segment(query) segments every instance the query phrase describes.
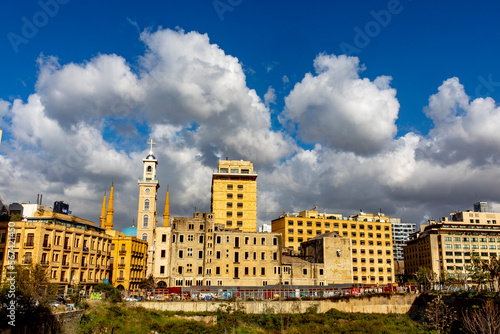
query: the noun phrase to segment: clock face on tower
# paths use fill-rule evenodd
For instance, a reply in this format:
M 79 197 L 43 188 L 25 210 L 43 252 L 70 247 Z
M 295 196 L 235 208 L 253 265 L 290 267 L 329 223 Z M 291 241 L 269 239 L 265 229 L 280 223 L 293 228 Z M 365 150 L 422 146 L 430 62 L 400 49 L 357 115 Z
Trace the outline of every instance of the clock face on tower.
M 149 189 L 151 188 L 146 188 L 144 191 L 145 194 L 149 194 L 151 190 Z

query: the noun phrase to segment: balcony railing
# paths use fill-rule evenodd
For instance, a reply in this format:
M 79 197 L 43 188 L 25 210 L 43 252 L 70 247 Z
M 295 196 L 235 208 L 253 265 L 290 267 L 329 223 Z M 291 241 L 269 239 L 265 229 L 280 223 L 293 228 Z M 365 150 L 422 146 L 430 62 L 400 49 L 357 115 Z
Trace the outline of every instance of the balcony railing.
M 123 277 L 119 277 L 118 279 L 117 277 L 117 282 L 123 282 L 124 280 L 124 278 Z
M 149 181 L 153 180 L 156 181 L 158 180 L 157 177 L 139 177 L 139 181 Z
M 34 243 L 24 243 L 24 248 L 33 248 L 34 247 Z
M 119 255 L 126 255 L 126 251 L 122 250 L 120 252 L 119 250 Z
M 66 263 L 62 263 L 62 267 L 69 267 L 69 262 L 64 262 Z
M 125 268 L 125 264 L 118 264 L 118 268 L 120 269 L 124 269 Z
M 82 262 L 81 267 L 86 268 L 87 267 L 87 263 L 83 263 Z
M 42 246 L 42 248 L 46 249 L 50 249 L 51 248 L 51 244 L 44 243 Z

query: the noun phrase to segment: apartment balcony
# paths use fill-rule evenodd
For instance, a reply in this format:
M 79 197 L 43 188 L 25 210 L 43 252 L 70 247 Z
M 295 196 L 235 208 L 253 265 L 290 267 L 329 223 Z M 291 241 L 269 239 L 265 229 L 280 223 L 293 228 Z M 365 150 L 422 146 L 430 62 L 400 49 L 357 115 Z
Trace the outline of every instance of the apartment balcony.
M 64 245 L 64 248 L 62 248 L 66 251 L 70 251 L 71 249 L 72 248 L 68 245 Z
M 43 244 L 42 247 L 44 250 L 50 250 L 51 248 L 51 244 Z
M 83 248 L 83 253 L 89 253 L 89 248 L 85 246 Z
M 122 256 L 126 255 L 126 251 L 121 250 L 120 252 L 119 250 L 119 255 Z
M 101 250 L 98 250 L 97 253 L 98 256 L 101 256 L 102 252 Z
M 84 278 L 79 281 L 81 282 L 86 282 L 86 278 L 85 280 Z
M 118 268 L 120 269 L 124 269 L 125 268 L 125 264 L 118 264 Z
M 45 260 L 46 261 L 42 261 L 39 263 L 43 266 L 48 266 L 49 265 L 49 261 Z
M 66 263 L 62 263 L 62 267 L 64 268 L 68 268 L 70 266 L 69 262 L 64 262 Z
M 118 279 L 117 277 L 117 282 L 124 282 L 124 278 L 123 277 L 119 277 Z
M 32 243 L 24 243 L 24 248 L 34 248 L 34 244 Z
M 87 263 L 82 263 L 81 266 L 83 268 L 87 268 Z

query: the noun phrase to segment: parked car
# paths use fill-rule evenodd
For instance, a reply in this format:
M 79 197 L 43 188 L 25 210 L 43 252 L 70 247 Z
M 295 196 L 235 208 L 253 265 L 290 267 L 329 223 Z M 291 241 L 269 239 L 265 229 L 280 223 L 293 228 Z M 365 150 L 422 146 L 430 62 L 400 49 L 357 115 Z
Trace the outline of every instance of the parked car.
M 134 302 L 138 301 L 139 300 L 133 297 L 127 297 L 123 299 L 125 300 L 123 301 Z

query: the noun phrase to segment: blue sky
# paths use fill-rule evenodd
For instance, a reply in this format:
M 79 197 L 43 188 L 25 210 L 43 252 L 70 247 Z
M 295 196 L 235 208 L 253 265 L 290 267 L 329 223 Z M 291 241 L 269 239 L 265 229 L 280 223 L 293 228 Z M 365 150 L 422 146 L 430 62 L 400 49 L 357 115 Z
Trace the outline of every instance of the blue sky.
M 137 187 L 136 183 L 148 137 L 157 136 L 161 183 L 172 188 L 173 214 L 189 215 L 194 207 L 209 209 L 210 173 L 215 167 L 217 156 L 253 160 L 259 172 L 259 211 L 298 211 L 317 205 L 320 210 L 352 214 L 361 208 L 372 213 L 382 207 L 385 213 L 418 223 L 460 209 L 469 209 L 475 200 L 488 200 L 494 210 L 500 202 L 500 194 L 496 189 L 498 149 L 496 101 L 500 100 L 498 4 L 493 2 L 442 1 L 435 3 L 408 0 L 332 2 L 222 0 L 218 1 L 109 1 L 54 0 L 45 2 L 7 1 L 0 15 L 0 112 L 3 135 L 0 153 L 1 178 L 0 193 L 7 202 L 35 200 L 37 193 L 43 192 L 48 201 L 67 200 L 77 214 L 97 219 L 99 198 L 114 176 L 121 202 L 117 215 L 121 226 L 126 227 L 133 218 Z M 50 174 L 56 164 L 65 170 L 57 178 Z M 144 89 L 144 78 L 154 79 L 155 86 Z M 119 77 L 129 78 L 119 90 Z M 235 127 L 235 133 L 216 136 Z M 185 59 L 188 70 L 177 67 Z M 261 223 L 274 217 L 258 216 Z M 351 58 L 340 56 L 346 51 Z

